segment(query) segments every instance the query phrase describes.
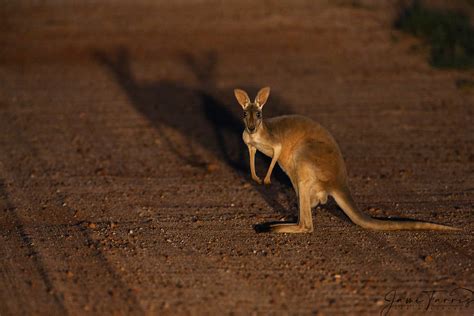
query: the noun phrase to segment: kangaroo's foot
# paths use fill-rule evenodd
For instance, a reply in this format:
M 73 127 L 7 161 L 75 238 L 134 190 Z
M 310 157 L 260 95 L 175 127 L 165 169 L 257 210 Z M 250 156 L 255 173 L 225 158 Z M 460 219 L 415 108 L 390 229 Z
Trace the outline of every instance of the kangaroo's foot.
M 313 227 L 307 226 L 293 222 L 269 222 L 267 223 L 263 223 L 255 225 L 254 224 L 254 228 L 257 233 L 269 232 L 282 233 L 310 233 L 313 231 Z
M 313 227 L 309 227 L 298 224 L 274 224 L 270 226 L 270 230 L 271 232 L 282 233 L 309 233 L 313 232 Z

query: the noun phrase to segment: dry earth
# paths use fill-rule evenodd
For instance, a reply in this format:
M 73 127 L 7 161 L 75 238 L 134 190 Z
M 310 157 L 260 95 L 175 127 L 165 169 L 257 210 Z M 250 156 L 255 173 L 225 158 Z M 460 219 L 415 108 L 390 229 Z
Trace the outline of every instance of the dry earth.
M 380 314 L 473 314 L 474 303 L 447 306 L 437 299 L 471 296 L 474 289 L 473 264 L 474 143 L 473 90 L 456 88 L 456 80 L 473 80 L 474 73 L 432 69 L 418 40 L 393 29 L 398 6 L 390 1 L 246 1 L 1 1 L 0 12 L 0 315 L 165 314 Z M 353 194 L 361 209 L 373 216 L 415 218 L 462 227 L 462 232 L 374 232 L 353 225 L 333 202 L 314 210 L 315 233 L 302 235 L 255 234 L 252 224 L 297 214 L 295 195 L 281 171 L 275 173 L 270 188 L 251 184 L 238 105 L 233 99 L 232 88 L 243 87 L 254 93 L 263 85 L 270 85 L 273 92 L 264 112 L 267 117 L 289 112 L 307 115 L 329 128 L 339 143 L 347 163 Z M 394 290 L 398 296 L 424 300 L 388 306 Z M 258 172 L 264 174 L 269 160 L 259 158 Z

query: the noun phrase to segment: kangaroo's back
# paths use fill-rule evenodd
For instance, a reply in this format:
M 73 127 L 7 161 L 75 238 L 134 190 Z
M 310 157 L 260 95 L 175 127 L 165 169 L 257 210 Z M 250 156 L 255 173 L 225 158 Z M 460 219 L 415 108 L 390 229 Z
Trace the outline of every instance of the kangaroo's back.
M 286 172 L 293 175 L 293 170 L 302 166 L 308 164 L 317 168 L 316 172 L 321 176 L 322 180 L 329 182 L 345 182 L 346 178 L 345 165 L 339 148 L 334 139 L 328 131 L 318 123 L 306 117 L 298 115 L 286 115 L 268 119 L 265 123 L 270 133 L 282 146 L 281 154 L 279 159 L 279 163 Z
M 328 131 L 318 123 L 309 118 L 299 115 L 285 115 L 268 119 L 265 121 L 265 125 L 268 129 L 271 135 L 287 147 L 287 146 L 292 148 L 296 145 L 310 141 L 314 141 L 327 144 L 338 148 L 338 146 L 334 139 Z

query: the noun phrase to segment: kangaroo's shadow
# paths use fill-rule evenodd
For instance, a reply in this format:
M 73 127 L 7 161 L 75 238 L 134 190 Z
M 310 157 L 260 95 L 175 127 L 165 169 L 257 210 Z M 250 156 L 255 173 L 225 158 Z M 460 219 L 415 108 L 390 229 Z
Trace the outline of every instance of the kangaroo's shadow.
M 181 55 L 183 62 L 195 76 L 199 83 L 198 87 L 193 87 L 173 80 L 164 80 L 141 82 L 135 76 L 131 67 L 131 58 L 127 49 L 119 48 L 115 52 L 107 54 L 101 51 L 94 52 L 95 59 L 111 74 L 118 84 L 126 93 L 131 103 L 144 117 L 148 119 L 160 133 L 169 149 L 184 163 L 206 171 L 211 162 L 199 154 L 199 148 L 203 148 L 232 168 L 243 177 L 247 178 L 273 209 L 287 216 L 289 212 L 278 201 L 278 193 L 283 189 L 288 199 L 294 199 L 290 181 L 280 168 L 275 168 L 273 175 L 274 183 L 270 188 L 254 183 L 250 178 L 249 174 L 247 149 L 242 140 L 243 124 L 241 120 L 240 106 L 233 100 L 233 88 L 223 89 L 217 88 L 214 82 L 214 72 L 218 61 L 216 53 L 212 52 L 207 53 L 203 58 L 199 59 L 190 54 Z M 266 115 L 273 116 L 291 112 L 289 106 L 285 105 L 278 96 L 273 94 L 266 110 Z M 169 128 L 178 131 L 183 137 L 184 144 L 177 144 L 175 140 L 171 138 L 168 132 Z M 258 164 L 268 166 L 270 161 L 260 155 Z M 240 85 L 251 92 L 256 92 L 258 88 Z

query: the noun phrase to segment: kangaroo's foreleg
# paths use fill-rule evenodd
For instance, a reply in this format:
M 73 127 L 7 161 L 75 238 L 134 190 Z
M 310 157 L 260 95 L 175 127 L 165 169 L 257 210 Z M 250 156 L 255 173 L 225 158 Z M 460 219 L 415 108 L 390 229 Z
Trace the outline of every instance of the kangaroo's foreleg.
M 251 175 L 253 180 L 260 184 L 262 183 L 261 179 L 256 175 L 255 168 L 255 161 L 256 147 L 252 146 L 253 145 L 248 144 L 248 147 L 250 159 L 250 163 Z
M 271 184 L 271 180 L 270 180 L 272 172 L 277 161 L 281 153 L 281 145 L 277 145 L 273 147 L 273 154 L 271 163 L 269 167 L 266 175 L 264 179 L 264 184 Z
M 299 186 L 299 217 L 297 223 L 272 223 L 270 226 L 270 231 L 274 232 L 283 233 L 308 233 L 313 231 L 313 227 L 311 209 L 310 187 Z

